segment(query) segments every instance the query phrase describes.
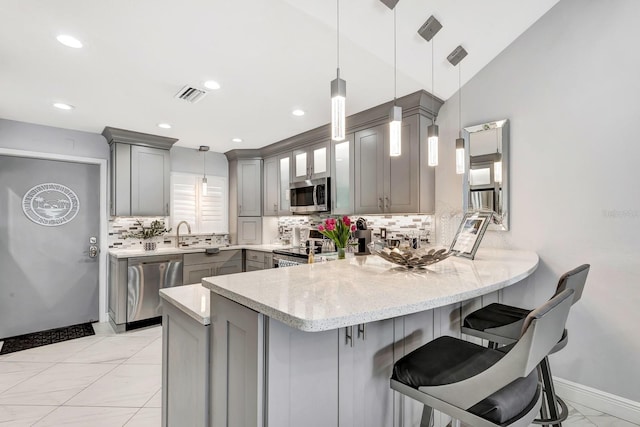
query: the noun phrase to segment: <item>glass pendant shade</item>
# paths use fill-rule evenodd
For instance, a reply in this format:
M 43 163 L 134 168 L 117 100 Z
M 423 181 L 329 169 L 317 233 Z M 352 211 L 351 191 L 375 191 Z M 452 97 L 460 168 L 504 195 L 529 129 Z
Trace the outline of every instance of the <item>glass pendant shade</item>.
M 389 117 L 390 119 L 390 127 L 389 125 L 390 133 L 390 156 L 401 156 L 402 139 L 401 135 L 402 125 L 402 108 L 398 106 L 392 106 Z
M 459 137 L 456 141 L 456 174 L 464 174 L 465 170 L 465 160 L 464 139 Z
M 207 195 L 208 187 L 207 179 L 208 178 L 204 177 L 202 179 L 202 193 L 205 197 Z
M 339 68 L 338 71 L 338 77 L 331 82 L 331 115 L 332 119 L 331 126 L 331 139 L 337 141 L 341 141 L 345 139 L 346 123 L 346 113 L 345 109 L 346 93 L 346 81 L 339 78 Z
M 438 165 L 438 126 L 434 124 L 427 127 L 428 141 L 428 166 L 434 167 Z

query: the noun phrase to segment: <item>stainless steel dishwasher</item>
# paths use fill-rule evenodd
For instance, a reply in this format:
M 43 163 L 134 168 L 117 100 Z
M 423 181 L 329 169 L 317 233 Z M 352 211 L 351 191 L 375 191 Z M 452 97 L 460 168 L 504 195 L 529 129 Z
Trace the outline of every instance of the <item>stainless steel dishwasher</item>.
M 129 259 L 127 270 L 127 324 L 155 318 L 161 316 L 159 289 L 183 285 L 183 255 L 167 255 L 165 256 L 148 256 Z

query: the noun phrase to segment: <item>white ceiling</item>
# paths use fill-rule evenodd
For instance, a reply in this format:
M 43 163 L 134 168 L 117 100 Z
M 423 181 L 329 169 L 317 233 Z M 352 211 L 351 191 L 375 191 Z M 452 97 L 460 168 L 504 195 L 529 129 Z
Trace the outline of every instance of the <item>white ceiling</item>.
M 105 125 L 178 138 L 178 146 L 191 147 L 210 145 L 213 151 L 223 152 L 235 148 L 258 148 L 330 122 L 330 82 L 336 74 L 336 0 L 55 0 L 0 0 L 0 118 L 9 119 L 100 133 Z M 460 43 L 470 54 L 461 62 L 463 85 L 559 0 L 400 0 L 397 6 L 397 97 L 423 89 L 431 91 L 431 47 L 416 31 L 432 13 L 444 26 L 435 38 L 435 94 L 446 101 L 458 88 L 458 72 L 445 58 Z M 352 114 L 393 99 L 393 12 L 377 0 L 341 0 L 340 4 L 341 56 L 341 75 L 347 82 L 347 114 Z M 173 97 L 185 83 L 199 88 L 208 78 L 218 81 L 223 88 L 210 92 L 199 103 L 189 104 Z M 84 42 L 83 49 L 71 49 L 55 41 L 58 34 L 70 34 Z M 70 112 L 52 108 L 53 102 L 65 102 L 77 107 Z M 303 118 L 290 115 L 295 107 L 307 111 Z M 173 124 L 168 131 L 156 127 L 161 121 Z M 230 142 L 233 137 L 243 138 L 243 143 Z

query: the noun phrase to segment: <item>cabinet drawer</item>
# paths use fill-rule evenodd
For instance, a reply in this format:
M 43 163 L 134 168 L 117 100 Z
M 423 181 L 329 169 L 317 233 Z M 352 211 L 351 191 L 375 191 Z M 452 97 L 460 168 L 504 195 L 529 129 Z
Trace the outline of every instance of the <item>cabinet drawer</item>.
M 268 255 L 264 252 L 252 250 L 246 250 L 246 261 L 251 261 L 260 263 L 264 263 L 265 261 L 265 255 Z
M 196 253 L 184 254 L 184 265 L 187 266 L 192 265 L 213 263 L 230 261 L 233 260 L 242 260 L 242 254 L 240 250 L 228 250 L 222 251 L 216 254 Z
M 247 260 L 246 263 L 246 272 L 250 271 L 263 270 L 264 268 L 264 263 L 260 262 L 253 261 Z

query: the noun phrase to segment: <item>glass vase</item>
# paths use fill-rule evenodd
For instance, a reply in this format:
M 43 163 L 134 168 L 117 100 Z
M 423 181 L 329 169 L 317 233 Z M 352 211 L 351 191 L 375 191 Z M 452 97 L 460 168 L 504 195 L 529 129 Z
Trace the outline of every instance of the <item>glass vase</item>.
M 337 249 L 338 253 L 338 259 L 345 259 L 345 248 L 339 248 Z

